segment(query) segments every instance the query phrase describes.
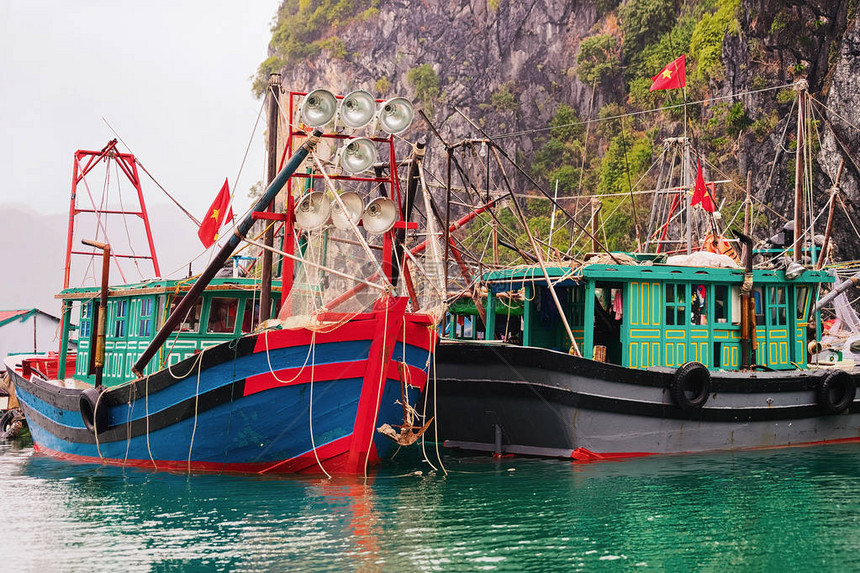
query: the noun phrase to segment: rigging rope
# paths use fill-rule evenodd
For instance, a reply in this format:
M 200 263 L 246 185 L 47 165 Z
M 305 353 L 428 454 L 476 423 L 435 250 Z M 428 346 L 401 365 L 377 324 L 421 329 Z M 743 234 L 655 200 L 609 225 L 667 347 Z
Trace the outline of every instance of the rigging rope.
M 770 91 L 786 89 L 797 85 L 794 83 L 779 86 L 730 94 L 725 96 L 718 96 L 701 100 L 668 106 L 624 114 L 620 114 L 582 121 L 574 122 L 567 124 L 508 133 L 490 136 L 492 140 L 497 140 L 518 137 L 562 128 L 614 120 L 624 117 L 632 117 L 646 114 L 662 112 L 674 109 L 683 108 L 690 106 L 706 104 L 722 100 L 740 98 L 738 97 Z

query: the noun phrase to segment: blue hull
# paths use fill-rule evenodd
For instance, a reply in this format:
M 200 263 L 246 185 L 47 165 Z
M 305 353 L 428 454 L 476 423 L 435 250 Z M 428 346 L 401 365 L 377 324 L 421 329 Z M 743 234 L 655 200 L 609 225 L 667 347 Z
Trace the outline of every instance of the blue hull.
M 429 354 L 427 341 L 404 345 L 399 341 L 392 345 L 384 377 L 371 375 L 374 330 L 370 328 L 362 339 L 329 341 L 317 334 L 314 350 L 306 343 L 267 350 L 257 334 L 217 346 L 148 377 L 103 391 L 95 406 L 105 428 L 88 429 L 81 413 L 82 390 L 61 387 L 59 382 L 27 378 L 7 364 L 38 451 L 65 458 L 164 469 L 207 471 L 272 472 L 319 471 L 355 473 L 377 459 L 389 457 L 398 444 L 374 430 L 383 424 L 403 424 L 402 392 L 411 404 L 417 403 L 425 386 Z M 405 362 L 410 375 L 406 383 L 400 380 L 398 362 Z M 361 396 L 369 391 L 375 391 L 370 409 Z M 355 449 L 363 454 L 356 465 Z M 343 470 L 352 454 L 351 469 Z M 356 420 L 368 419 L 360 429 Z

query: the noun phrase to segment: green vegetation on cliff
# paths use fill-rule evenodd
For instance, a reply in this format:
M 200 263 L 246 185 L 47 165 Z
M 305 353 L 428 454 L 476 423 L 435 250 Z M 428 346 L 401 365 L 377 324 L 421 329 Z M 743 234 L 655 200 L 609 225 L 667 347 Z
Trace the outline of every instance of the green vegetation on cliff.
M 440 93 L 440 80 L 432 65 L 425 63 L 410 70 L 407 74 L 407 80 L 415 89 L 415 98 L 424 103 L 428 110 L 432 110 L 434 102 Z
M 264 92 L 270 73 L 280 71 L 284 66 L 296 63 L 304 59 L 318 54 L 325 50 L 333 57 L 343 59 L 347 53 L 342 41 L 330 33 L 335 29 L 357 19 L 371 17 L 378 12 L 379 0 L 284 0 L 279 9 L 276 20 L 272 28 L 272 38 L 270 44 L 271 55 L 259 67 L 253 83 L 252 90 L 258 97 Z
M 601 13 L 618 18 L 620 34 L 600 33 L 587 37 L 580 42 L 576 72 L 581 81 L 596 88 L 623 70 L 622 96 L 626 104 L 608 103 L 597 113 L 600 118 L 612 118 L 592 126 L 588 141 L 584 137 L 585 129 L 576 112 L 563 103 L 557 107 L 549 137 L 539 144 L 531 162 L 531 172 L 550 190 L 558 182 L 562 196 L 597 194 L 603 196 L 601 217 L 605 234 L 600 237 L 610 249 L 635 248 L 637 226 L 642 226 L 650 210 L 646 199 L 635 200 L 629 191 L 648 170 L 659 152 L 660 127 L 681 123 L 684 116 L 681 108 L 622 120 L 616 117 L 630 112 L 680 104 L 684 101 L 682 90 L 649 91 L 653 75 L 681 54 L 687 54 L 687 97 L 694 100 L 708 93 L 710 81 L 721 78 L 724 72 L 721 56 L 725 36 L 738 30 L 737 13 L 741 0 L 709 0 L 681 4 L 673 0 L 631 0 Z M 758 133 L 773 127 L 773 118 L 767 116 L 757 123 L 751 120 L 742 103 L 713 105 L 705 114 L 699 106 L 690 109 L 689 127 L 692 137 L 704 140 L 717 155 L 728 153 L 740 134 L 748 130 Z M 584 239 L 581 249 L 588 249 Z

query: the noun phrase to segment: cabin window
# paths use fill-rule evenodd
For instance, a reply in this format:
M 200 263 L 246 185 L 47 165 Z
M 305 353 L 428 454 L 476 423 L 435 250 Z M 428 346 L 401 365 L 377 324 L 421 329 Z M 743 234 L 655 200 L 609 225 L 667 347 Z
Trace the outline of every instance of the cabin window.
M 777 287 L 768 287 L 768 308 L 770 325 L 775 326 L 787 326 L 787 311 L 786 288 L 782 286 Z
M 583 287 L 572 287 L 569 289 L 570 293 L 570 321 L 572 325 L 580 326 L 584 324 L 585 288 Z
M 740 325 L 741 321 L 740 286 L 731 286 L 731 302 L 730 306 L 731 314 L 731 321 L 733 325 Z
M 666 326 L 681 326 L 687 324 L 686 288 L 686 284 L 674 283 L 666 283 L 665 289 Z
M 728 297 L 729 287 L 726 285 L 714 285 L 714 319 L 715 323 L 727 323 L 729 301 Z
M 128 303 L 127 299 L 119 299 L 115 305 L 115 317 L 113 333 L 113 338 L 124 338 L 125 336 L 127 308 Z
M 242 326 L 242 333 L 249 333 L 253 331 L 254 325 L 257 324 L 260 305 L 259 299 L 249 298 L 245 302 Z
M 91 331 L 91 316 L 92 302 L 85 303 L 82 303 L 80 309 L 80 332 L 79 339 L 88 339 Z
M 485 331 L 485 325 L 479 319 L 475 319 L 475 334 L 474 339 L 479 340 L 483 340 L 486 338 Z
M 193 308 L 188 310 L 186 315 L 180 323 L 177 330 L 180 332 L 198 332 L 202 308 L 202 300 L 198 299 Z M 183 299 L 183 297 L 176 297 L 171 304 L 171 315 Z
M 459 339 L 473 339 L 473 331 L 474 321 L 471 316 L 460 315 L 456 317 L 456 324 L 455 337 Z
M 809 287 L 805 286 L 796 286 L 796 319 L 799 321 L 804 321 L 806 317 L 806 309 L 809 292 Z
M 755 322 L 757 326 L 764 325 L 764 319 L 763 292 L 762 287 L 753 287 L 752 295 L 755 307 L 755 315 L 756 319 Z
M 232 298 L 212 298 L 210 303 L 209 318 L 207 328 L 207 333 L 233 333 L 235 329 L 239 300 Z
M 138 326 L 138 336 L 143 337 L 151 337 L 152 321 L 152 317 L 154 306 L 153 300 L 150 298 L 145 298 L 140 301 L 139 321 Z
M 691 324 L 696 325 L 705 325 L 708 323 L 707 314 L 707 286 L 700 284 L 692 286 L 691 307 Z

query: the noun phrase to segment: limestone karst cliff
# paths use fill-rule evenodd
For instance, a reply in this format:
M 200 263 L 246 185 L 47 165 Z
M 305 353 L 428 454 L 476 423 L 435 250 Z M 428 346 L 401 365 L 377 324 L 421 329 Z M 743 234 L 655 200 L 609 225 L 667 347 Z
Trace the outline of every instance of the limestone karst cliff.
M 548 0 L 419 0 L 353 0 L 306 2 L 285 0 L 275 23 L 269 57 L 260 68 L 260 78 L 280 69 L 285 87 L 299 90 L 323 87 L 340 92 L 363 87 L 380 97 L 394 94 L 407 96 L 426 112 L 443 136 L 452 140 L 479 135 L 455 110 L 462 110 L 493 136 L 524 132 L 504 139 L 505 149 L 545 182 L 559 177 L 559 168 L 582 146 L 566 139 L 555 152 L 546 148 L 553 136 L 546 129 L 561 111 L 578 120 L 652 109 L 681 102 L 679 95 L 647 91 L 651 76 L 680 52 L 688 55 L 688 101 L 696 102 L 730 94 L 745 94 L 738 97 L 689 106 L 690 128 L 697 145 L 723 171 L 742 184 L 750 171 L 756 196 L 776 212 L 788 213 L 794 181 L 791 83 L 804 78 L 816 102 L 817 125 L 822 136 L 815 149 L 814 201 L 818 209 L 825 204 L 840 158 L 846 161 L 842 180 L 846 210 L 838 209 L 835 234 L 843 259 L 860 257 L 860 240 L 849 222 L 860 203 L 860 165 L 854 155 L 860 140 L 860 110 L 857 80 L 860 37 L 855 0 L 602 0 L 567 2 Z M 682 115 L 672 110 L 636 116 L 625 126 L 627 143 L 638 145 L 644 167 L 665 138 L 683 133 Z M 619 128 L 596 129 L 589 140 L 583 181 L 589 190 L 607 189 L 607 166 Z M 779 227 L 784 221 L 769 215 L 760 217 L 761 236 Z M 616 225 L 615 246 L 629 246 L 630 233 Z M 426 126 L 417 121 L 407 137 L 430 136 Z M 561 194 L 578 193 L 562 176 Z M 736 206 L 740 195 L 728 192 L 728 205 Z M 780 146 L 782 132 L 790 134 Z

